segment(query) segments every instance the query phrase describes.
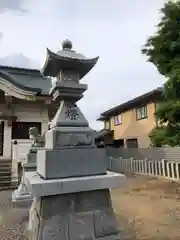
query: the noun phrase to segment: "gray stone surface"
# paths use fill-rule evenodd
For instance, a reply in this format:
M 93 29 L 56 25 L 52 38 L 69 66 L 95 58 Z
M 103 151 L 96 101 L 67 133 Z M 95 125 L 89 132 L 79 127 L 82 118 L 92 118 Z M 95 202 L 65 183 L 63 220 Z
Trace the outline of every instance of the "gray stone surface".
M 25 172 L 29 172 L 30 171 L 35 172 L 37 168 L 36 164 L 32 163 L 28 163 L 24 165 Z
M 15 203 L 27 201 L 31 201 L 30 202 L 32 201 L 32 197 L 29 193 L 27 189 L 27 191 L 22 193 L 23 192 L 19 190 L 19 188 L 13 192 L 12 195 L 12 202 Z
M 111 201 L 109 191 L 108 189 L 103 189 L 105 190 L 97 191 L 91 191 L 91 194 L 87 191 L 82 194 L 77 194 L 76 198 L 75 199 L 76 203 L 75 204 L 75 211 L 78 212 L 92 211 L 96 209 L 99 210 L 105 209 L 109 207 L 111 205 Z
M 30 234 L 30 238 L 28 239 L 37 239 L 38 237 L 40 225 L 40 218 L 39 213 L 40 215 L 40 209 L 38 209 L 38 205 L 36 200 L 35 198 L 30 209 L 29 214 L 29 221 L 28 230 Z
M 77 105 L 70 102 L 61 101 L 60 107 L 59 108 L 56 114 L 51 123 L 51 127 L 66 126 L 72 126 L 72 125 L 81 127 L 83 126 L 88 127 L 89 125 L 87 120 Z M 71 82 L 71 84 L 69 81 L 69 85 L 74 83 Z M 81 85 L 76 83 L 76 86 Z M 62 83 L 65 84 L 67 83 Z M 74 92 L 74 89 L 73 90 Z M 69 92 L 68 93 L 69 95 Z
M 94 215 L 95 231 L 95 235 L 98 239 L 98 237 L 102 237 L 107 236 L 112 234 L 116 234 L 119 232 L 117 232 L 115 216 L 114 215 L 112 209 L 108 209 L 104 210 L 97 210 Z
M 42 138 L 39 133 L 38 129 L 36 127 L 32 127 L 29 129 L 30 139 L 34 141 L 33 142 L 29 151 L 27 154 L 26 162 L 22 163 L 22 174 L 21 181 L 18 187 L 12 194 L 12 202 L 17 204 L 15 205 L 20 207 L 23 202 L 27 202 L 31 203 L 33 199 L 32 200 L 32 196 L 29 193 L 28 189 L 25 183 L 24 176 L 24 174 L 27 170 L 27 172 L 32 171 L 36 171 L 37 166 L 36 162 L 37 150 L 37 146 L 42 146 L 43 142 L 42 143 Z M 33 151 L 34 149 L 34 153 Z
M 37 153 L 27 153 L 27 158 L 26 162 L 29 163 L 29 162 L 32 163 L 36 164 L 36 159 Z
M 76 126 L 58 126 L 58 127 L 50 129 L 46 134 L 45 149 L 61 149 L 75 147 L 81 148 L 85 146 L 88 147 L 95 147 L 94 138 L 95 140 L 95 134 L 91 128 L 86 126 L 82 126 L 77 128 Z
M 27 172 L 32 171 L 32 172 L 36 171 L 37 167 L 37 163 L 36 159 L 37 153 L 29 153 L 28 156 L 29 154 L 29 158 L 27 155 L 27 161 L 24 163 L 23 164 L 24 172 Z
M 34 149 L 36 153 L 36 149 L 44 147 L 45 141 L 44 136 L 45 135 L 41 136 L 37 127 L 30 127 L 29 130 L 29 137 L 32 141 L 32 146 L 31 144 L 30 152 L 35 152 L 33 151 Z
M 93 240 L 95 239 L 94 234 L 94 225 L 93 216 L 93 212 L 84 212 L 86 213 L 71 214 L 69 218 L 69 239 L 72 240 L 77 240 L 81 239 L 88 240 Z
M 37 239 L 49 240 L 53 239 L 72 240 L 78 240 L 82 239 L 87 240 L 97 240 L 95 239 L 113 240 L 118 239 L 115 217 L 112 208 L 109 191 L 107 188 L 106 190 L 84 192 L 80 193 L 43 197 L 36 201 L 34 200 L 33 208 L 31 211 L 31 217 L 33 221 L 32 228 L 33 235 L 32 236 L 32 240 L 35 240 L 37 235 L 40 237 Z M 87 199 L 82 202 L 83 199 Z M 80 201 L 82 204 L 81 206 Z
M 69 177 L 95 175 L 102 174 L 106 174 L 107 165 L 107 161 L 106 156 L 104 149 L 93 148 L 83 149 L 79 149 L 73 148 L 75 149 L 62 149 L 61 151 L 57 150 L 39 150 L 37 154 L 37 172 L 42 178 L 46 179 L 65 178 Z
M 78 73 L 78 80 L 84 77 L 94 66 L 98 60 L 99 57 L 98 57 L 91 59 L 86 58 L 85 56 L 75 51 L 68 48 L 64 48 L 56 53 L 52 52 L 48 49 L 47 50 L 47 58 L 41 72 L 42 72 L 44 76 L 51 76 L 56 77 L 59 72 L 61 66 L 64 66 L 64 70 L 66 70 L 66 72 L 70 70 L 72 71 L 72 70 L 76 73 Z M 66 78 L 67 80 L 68 82 L 68 78 Z
M 68 218 L 67 214 L 66 216 L 54 215 L 56 216 L 53 216 L 49 219 L 45 219 L 43 229 L 41 235 L 42 233 L 42 238 L 43 240 L 58 239 L 68 240 L 69 239 L 68 232 Z
M 88 191 L 93 190 L 100 189 L 113 188 L 117 188 L 121 186 L 125 183 L 125 179 L 126 179 L 124 175 L 112 172 L 107 172 L 107 174 L 105 175 L 101 175 L 82 177 L 75 177 L 63 179 L 59 179 L 45 180 L 40 177 L 36 172 L 26 172 L 25 174 L 26 184 L 32 196 L 38 197 L 51 195 L 64 194 L 76 192 Z
M 22 178 L 21 176 L 21 181 L 17 189 L 13 191 L 15 192 L 12 193 L 12 202 L 15 203 L 29 201 L 27 202 L 31 201 L 30 202 L 32 201 L 32 197 L 29 193 L 28 189 L 25 182 L 25 178 L 24 173 L 25 175 L 24 169 L 23 167 Z

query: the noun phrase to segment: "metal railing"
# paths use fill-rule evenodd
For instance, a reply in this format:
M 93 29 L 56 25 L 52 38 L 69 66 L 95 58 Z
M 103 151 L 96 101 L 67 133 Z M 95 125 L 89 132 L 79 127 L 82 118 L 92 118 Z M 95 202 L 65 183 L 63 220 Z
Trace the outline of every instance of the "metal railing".
M 111 171 L 128 174 L 129 173 L 139 174 L 144 175 L 155 176 L 167 178 L 171 180 L 177 181 L 180 180 L 180 163 L 169 161 L 167 161 L 163 159 L 160 161 L 149 160 L 146 158 L 143 160 L 136 160 L 132 158 L 128 158 L 126 159 L 121 157 L 117 158 L 109 157 L 108 160 L 108 169 Z

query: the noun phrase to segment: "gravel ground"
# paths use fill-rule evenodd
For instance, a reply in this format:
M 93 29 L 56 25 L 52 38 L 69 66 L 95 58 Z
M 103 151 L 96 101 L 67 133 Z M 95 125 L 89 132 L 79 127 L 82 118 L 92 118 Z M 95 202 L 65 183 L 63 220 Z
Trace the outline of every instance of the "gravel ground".
M 18 209 L 12 206 L 11 197 L 12 191 L 1 191 L 0 194 L 0 240 L 24 240 L 27 238 L 23 237 L 28 221 L 28 214 L 29 208 L 26 208 Z

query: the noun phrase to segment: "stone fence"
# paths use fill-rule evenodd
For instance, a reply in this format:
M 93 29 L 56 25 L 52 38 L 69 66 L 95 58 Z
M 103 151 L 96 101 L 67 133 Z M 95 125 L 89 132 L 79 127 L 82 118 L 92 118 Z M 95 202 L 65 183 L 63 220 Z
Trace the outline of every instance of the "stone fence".
M 146 158 L 153 161 L 160 161 L 163 159 L 169 161 L 180 163 L 180 147 L 164 147 L 162 148 L 119 148 L 108 148 L 107 147 L 106 152 L 109 157 L 116 157 L 129 158 L 133 157 L 133 158 L 138 160 L 142 160 Z
M 114 172 L 123 173 L 127 174 L 128 173 L 132 173 L 144 175 L 155 176 L 167 178 L 171 180 L 176 181 L 180 180 L 180 163 L 169 161 L 164 160 L 164 159 L 160 161 L 153 161 L 148 159 L 140 160 L 136 160 L 132 158 L 124 159 L 126 158 L 120 158 L 122 157 L 116 158 L 110 157 L 108 160 L 108 169 Z

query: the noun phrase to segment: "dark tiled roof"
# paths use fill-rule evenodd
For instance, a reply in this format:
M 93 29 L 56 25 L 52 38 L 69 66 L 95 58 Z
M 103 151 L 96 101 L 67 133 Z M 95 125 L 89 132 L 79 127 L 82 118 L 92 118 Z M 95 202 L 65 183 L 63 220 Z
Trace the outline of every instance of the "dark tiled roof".
M 108 110 L 100 114 L 100 117 L 96 120 L 105 120 L 107 117 L 112 116 L 114 115 L 112 114 L 116 114 L 124 111 L 134 107 L 135 106 L 139 103 L 140 103 L 144 100 L 145 101 L 151 100 L 154 97 L 160 98 L 162 97 L 164 88 L 163 87 L 159 87 L 155 89 L 137 97 L 119 105 Z
M 101 129 L 101 130 L 96 132 L 95 138 L 97 139 L 102 137 L 106 135 L 107 134 L 111 133 L 113 131 L 106 129 Z
M 15 67 L 5 66 L 0 65 L 0 74 L 2 78 L 14 85 L 22 89 L 32 91 L 42 95 L 48 95 L 51 87 L 51 79 L 43 76 L 40 71 L 41 70 L 35 69 L 28 69 Z

